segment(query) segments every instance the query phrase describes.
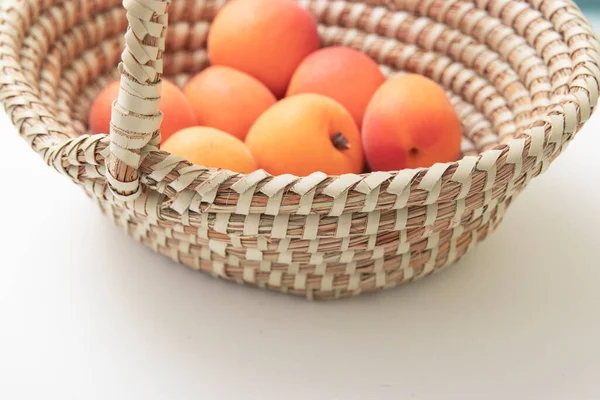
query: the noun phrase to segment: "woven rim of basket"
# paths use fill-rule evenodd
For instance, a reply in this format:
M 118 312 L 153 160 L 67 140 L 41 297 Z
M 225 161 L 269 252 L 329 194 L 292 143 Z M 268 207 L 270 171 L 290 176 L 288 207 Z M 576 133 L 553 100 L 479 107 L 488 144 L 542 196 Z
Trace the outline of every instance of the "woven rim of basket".
M 209 206 L 212 212 L 231 211 L 242 214 L 258 212 L 270 215 L 300 213 L 326 213 L 330 215 L 340 215 L 345 212 L 423 205 L 469 199 L 484 192 L 487 199 L 500 185 L 509 191 L 521 183 L 516 181 L 525 175 L 525 181 L 543 171 L 589 118 L 597 103 L 600 77 L 600 45 L 589 24 L 571 0 L 532 0 L 528 3 L 505 0 L 481 0 L 474 2 L 452 0 L 442 3 L 449 9 L 453 4 L 467 4 L 466 9 L 478 12 L 478 23 L 488 17 L 493 23 L 505 22 L 534 49 L 552 55 L 537 54 L 548 66 L 555 62 L 562 63 L 562 71 L 570 71 L 566 90 L 556 92 L 545 112 L 510 139 L 476 156 L 468 156 L 456 162 L 436 165 L 427 169 L 381 172 L 333 177 L 320 173 L 301 178 L 289 175 L 275 176 L 259 171 L 246 175 L 196 166 L 161 151 L 150 153 L 141 165 L 142 183 L 149 188 L 166 195 L 159 200 L 182 214 L 187 210 L 200 211 Z M 76 179 L 78 170 L 83 167 L 91 178 L 105 175 L 103 166 L 109 144 L 107 135 L 71 137 L 73 128 L 62 125 L 40 97 L 39 88 L 28 79 L 35 76 L 37 66 L 20 57 L 27 32 L 42 10 L 40 5 L 9 0 L 0 5 L 0 99 L 20 133 L 48 164 Z M 393 2 L 382 0 L 369 1 L 369 5 L 321 0 L 302 0 L 303 4 L 319 17 L 321 23 L 332 17 L 326 11 L 350 9 L 370 13 L 366 26 L 376 27 L 379 20 L 394 18 L 394 11 L 406 11 L 424 15 L 441 0 Z M 48 47 L 55 38 L 39 36 L 33 39 Z M 84 2 L 89 8 L 78 10 L 87 17 L 94 12 L 91 5 Z M 229 199 L 216 206 L 213 202 L 221 194 Z M 121 2 L 110 0 L 104 4 L 117 8 Z M 44 2 L 47 7 L 61 2 L 49 0 Z M 393 11 L 385 10 L 382 6 L 397 8 Z M 477 202 L 485 203 L 485 199 L 479 195 Z M 465 30 L 475 29 L 473 24 Z

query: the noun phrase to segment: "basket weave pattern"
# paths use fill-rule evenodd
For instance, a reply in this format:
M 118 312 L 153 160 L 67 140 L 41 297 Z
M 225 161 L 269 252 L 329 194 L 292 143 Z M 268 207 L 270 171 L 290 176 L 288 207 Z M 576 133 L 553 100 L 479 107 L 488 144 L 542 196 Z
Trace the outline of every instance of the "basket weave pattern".
M 169 26 L 166 30 L 166 0 L 125 0 L 126 11 L 120 0 L 2 0 L 0 6 L 0 99 L 19 132 L 44 161 L 80 185 L 112 219 L 140 242 L 184 265 L 230 280 L 312 298 L 327 299 L 359 294 L 421 278 L 456 261 L 497 226 L 511 202 L 533 177 L 544 171 L 590 117 L 598 101 L 600 74 L 599 44 L 590 26 L 571 0 L 369 0 L 365 2 L 303 0 L 299 2 L 316 16 L 324 45 L 344 45 L 359 49 L 377 61 L 387 75 L 405 71 L 421 73 L 441 83 L 448 91 L 464 127 L 463 158 L 456 163 L 438 164 L 426 169 L 331 177 L 318 172 L 307 177 L 271 176 L 261 170 L 248 175 L 200 167 L 158 150 L 160 74 L 182 84 L 209 63 L 205 49 L 210 22 L 224 1 L 206 0 L 173 0 L 168 9 Z M 114 108 L 111 135 L 88 136 L 86 123 L 90 102 L 105 84 L 121 77 L 122 95 Z

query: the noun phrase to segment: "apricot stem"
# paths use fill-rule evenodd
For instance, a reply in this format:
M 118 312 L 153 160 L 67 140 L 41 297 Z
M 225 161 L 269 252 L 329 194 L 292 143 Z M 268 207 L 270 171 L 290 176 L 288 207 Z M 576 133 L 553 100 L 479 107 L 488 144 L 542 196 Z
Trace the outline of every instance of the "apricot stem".
M 332 142 L 337 149 L 342 150 L 348 150 L 352 147 L 351 146 L 348 141 L 348 140 L 342 133 L 338 132 L 332 137 Z

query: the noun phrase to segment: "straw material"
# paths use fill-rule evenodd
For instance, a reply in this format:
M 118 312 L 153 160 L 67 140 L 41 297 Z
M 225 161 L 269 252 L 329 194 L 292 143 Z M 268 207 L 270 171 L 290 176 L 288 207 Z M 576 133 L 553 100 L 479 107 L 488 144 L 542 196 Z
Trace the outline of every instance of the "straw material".
M 458 163 L 438 164 L 428 169 L 331 177 L 317 172 L 307 177 L 271 176 L 261 170 L 247 175 L 191 165 L 181 158 L 158 151 L 161 114 L 158 108 L 161 73 L 181 84 L 208 64 L 205 48 L 210 21 L 224 2 L 215 0 L 173 0 L 169 7 L 169 26 L 165 33 L 167 0 L 124 0 L 128 15 L 119 0 L 2 0 L 0 4 L 0 99 L 19 132 L 44 161 L 79 184 L 113 220 L 140 242 L 178 262 L 221 278 L 312 298 L 327 299 L 359 294 L 421 278 L 456 261 L 499 224 L 508 205 L 531 179 L 544 171 L 590 117 L 598 101 L 600 70 L 599 44 L 587 21 L 571 0 L 371 0 L 364 2 L 313 0 L 299 1 L 318 18 L 323 45 L 346 45 L 361 50 L 377 61 L 388 76 L 403 71 L 417 72 L 440 82 L 448 91 L 464 126 L 463 157 Z M 122 92 L 114 106 L 110 135 L 87 136 L 86 118 L 91 101 L 103 86 L 120 76 Z M 123 37 L 129 22 L 131 30 Z

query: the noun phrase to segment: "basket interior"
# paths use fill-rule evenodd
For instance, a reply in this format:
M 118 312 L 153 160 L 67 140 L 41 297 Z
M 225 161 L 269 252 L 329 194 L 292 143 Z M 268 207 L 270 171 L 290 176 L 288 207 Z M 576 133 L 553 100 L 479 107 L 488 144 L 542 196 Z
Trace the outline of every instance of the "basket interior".
M 470 1 L 396 1 L 396 13 L 381 6 L 339 1 L 304 0 L 300 2 L 318 18 L 323 46 L 344 45 L 363 51 L 379 63 L 386 76 L 407 72 L 416 72 L 433 78 L 446 88 L 463 126 L 462 155 L 475 155 L 509 139 L 545 112 L 552 96 L 565 91 L 569 76 L 567 72 L 549 71 L 543 52 L 530 46 L 504 19 L 529 19 L 527 12 L 515 16 L 503 15 L 501 10 L 493 10 L 497 16 L 487 14 Z M 99 90 L 118 77 L 116 69 L 124 43 L 123 36 L 127 24 L 120 0 L 96 1 L 85 22 L 71 17 L 75 2 L 59 2 L 45 11 L 33 25 L 42 30 L 44 24 L 59 19 L 66 20 L 52 44 L 48 44 L 48 54 L 40 67 L 40 88 L 48 106 L 56 110 L 61 120 L 74 137 L 87 132 L 87 117 L 90 105 Z M 165 77 L 182 86 L 193 75 L 209 65 L 205 46 L 210 23 L 222 2 L 209 0 L 203 1 L 174 0 L 170 9 L 170 21 L 165 58 Z M 568 49 L 553 48 L 554 56 L 562 51 L 569 57 Z

